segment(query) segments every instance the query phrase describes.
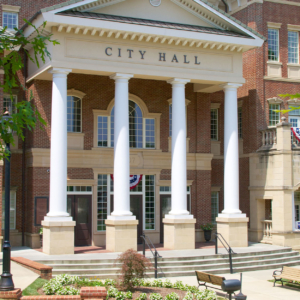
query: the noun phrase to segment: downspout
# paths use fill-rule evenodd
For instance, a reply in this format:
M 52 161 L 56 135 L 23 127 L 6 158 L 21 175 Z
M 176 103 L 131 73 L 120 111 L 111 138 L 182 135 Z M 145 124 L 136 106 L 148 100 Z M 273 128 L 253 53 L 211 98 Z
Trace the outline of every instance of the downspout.
M 26 129 L 23 130 L 24 139 L 22 145 L 22 246 L 25 246 L 25 191 L 26 187 L 25 182 L 25 170 L 26 146 Z M 25 51 L 24 54 L 24 75 L 23 73 L 24 79 L 24 88 L 26 87 L 27 66 L 27 57 Z M 25 102 L 26 100 L 26 90 L 24 89 L 23 93 L 23 98 Z
M 228 9 L 229 5 L 228 4 L 225 0 L 221 0 L 223 3 L 225 7 L 225 12 L 228 13 Z

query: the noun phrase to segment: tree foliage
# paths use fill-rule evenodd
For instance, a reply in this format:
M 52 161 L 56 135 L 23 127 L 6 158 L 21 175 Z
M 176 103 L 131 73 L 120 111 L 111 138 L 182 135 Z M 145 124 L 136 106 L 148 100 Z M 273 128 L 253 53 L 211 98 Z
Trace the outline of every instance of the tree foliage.
M 51 58 L 47 46 L 50 44 L 55 45 L 59 43 L 55 40 L 51 40 L 51 35 L 44 35 L 44 30 L 46 25 L 45 21 L 40 28 L 37 28 L 31 23 L 24 19 L 28 26 L 33 27 L 33 38 L 29 38 L 25 37 L 22 31 L 15 28 L 15 32 L 8 31 L 6 27 L 0 29 L 0 69 L 4 69 L 4 77 L 3 82 L 0 82 L 0 88 L 2 88 L 4 94 L 9 94 L 13 104 L 13 90 L 21 87 L 22 89 L 26 90 L 26 88 L 18 78 L 17 73 L 23 69 L 24 65 L 22 57 L 23 55 L 20 49 L 22 49 L 29 60 L 30 60 L 39 67 L 41 61 L 45 64 L 46 57 Z M 32 93 L 30 95 L 30 101 L 20 101 L 15 105 L 10 118 L 3 117 L 1 113 L 0 118 L 0 159 L 9 154 L 5 151 L 3 143 L 14 143 L 13 132 L 23 140 L 24 140 L 24 129 L 33 130 L 38 122 L 42 125 L 46 124 L 35 106 L 31 103 L 33 98 Z M 27 48 L 33 49 L 31 53 L 27 49 Z
M 279 110 L 274 110 L 275 112 L 279 112 L 284 113 L 282 114 L 288 113 L 295 110 L 299 110 L 300 108 L 300 107 L 289 106 L 289 109 Z M 294 94 L 281 94 L 278 96 L 285 98 L 285 97 L 289 97 L 291 99 L 296 99 L 300 98 L 300 94 L 298 93 Z

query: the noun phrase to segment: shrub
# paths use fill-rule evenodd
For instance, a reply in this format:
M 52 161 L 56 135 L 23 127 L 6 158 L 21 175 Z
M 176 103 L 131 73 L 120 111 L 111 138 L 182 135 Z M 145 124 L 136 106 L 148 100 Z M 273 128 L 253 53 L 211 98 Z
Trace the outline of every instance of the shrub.
M 196 300 L 217 300 L 217 296 L 215 292 L 207 289 L 206 290 L 200 291 L 195 294 L 195 296 Z
M 147 294 L 145 293 L 141 293 L 137 299 L 138 300 L 147 300 Z
M 199 288 L 195 286 L 190 286 L 186 285 L 187 291 L 192 293 L 196 293 L 200 290 L 197 289 Z
M 183 281 L 176 281 L 174 285 L 172 286 L 176 289 L 183 290 L 185 290 L 185 287 L 183 283 L 181 282 Z
M 163 282 L 163 286 L 167 288 L 172 288 L 173 286 L 173 285 L 170 280 L 166 279 L 168 280 L 166 280 Z
M 193 296 L 192 292 L 188 291 L 183 299 L 184 300 L 193 300 Z
M 105 279 L 104 286 L 106 287 L 111 286 L 115 287 L 116 285 L 116 281 L 113 279 Z
M 163 287 L 163 281 L 160 279 L 156 279 L 152 281 L 151 286 L 154 287 Z
M 117 296 L 118 290 L 114 287 L 111 286 L 107 291 L 107 298 L 115 298 Z
M 171 293 L 167 295 L 166 294 L 165 300 L 179 300 L 179 295 L 177 293 L 173 292 Z
M 69 286 L 64 286 L 62 287 L 58 290 L 56 291 L 56 295 L 79 295 L 80 293 L 81 292 L 77 289 Z
M 150 300 L 161 300 L 164 298 L 160 295 L 162 294 L 157 293 L 154 293 L 150 294 Z
M 65 287 L 65 285 L 78 284 L 80 281 L 79 277 L 75 276 L 65 275 L 67 274 L 63 274 L 57 276 L 46 283 L 44 284 L 43 289 L 46 295 L 56 295 L 54 294 L 61 295 L 79 295 L 79 290 L 71 287 Z
M 135 276 L 137 278 L 143 278 L 146 270 L 150 268 L 152 265 L 149 259 L 148 259 L 142 255 L 132 249 L 129 249 L 118 256 L 117 261 L 117 263 L 121 263 L 121 270 L 120 268 L 119 272 L 121 275 L 119 279 L 120 279 L 120 285 L 124 287 L 127 290 L 132 290 L 135 285 L 136 281 L 134 280 Z
M 129 292 L 125 293 L 125 298 L 128 299 L 132 299 L 133 295 L 132 296 L 132 292 L 128 291 Z
M 117 293 L 115 298 L 117 299 L 115 300 L 125 300 L 126 298 L 125 293 L 123 292 L 119 292 Z

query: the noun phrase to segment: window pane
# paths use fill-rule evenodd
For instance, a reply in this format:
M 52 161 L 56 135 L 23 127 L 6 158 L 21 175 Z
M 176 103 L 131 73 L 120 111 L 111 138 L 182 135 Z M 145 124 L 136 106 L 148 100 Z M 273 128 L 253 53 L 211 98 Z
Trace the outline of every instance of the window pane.
M 81 99 L 73 96 L 68 96 L 67 99 L 67 131 L 70 132 L 81 132 Z
M 145 181 L 145 230 L 154 230 L 155 228 L 155 176 L 153 175 L 146 175 L 145 177 L 144 175 Z
M 13 113 L 15 113 L 15 106 L 17 98 L 16 96 L 13 96 L 13 102 L 12 100 L 10 96 L 11 95 L 4 95 L 3 98 L 3 112 L 8 111 L 9 111 L 10 115 Z
M 155 120 L 153 119 L 145 119 L 145 123 L 146 127 L 145 132 L 145 147 L 148 148 L 155 148 Z
M 294 63 L 298 64 L 299 49 L 298 32 L 288 31 L 288 62 L 290 63 Z
M 104 116 L 98 116 L 98 147 L 107 147 L 108 145 L 108 127 L 107 125 L 108 121 L 108 117 Z
M 172 104 L 170 104 L 169 107 L 169 137 L 173 136 L 172 135 Z
M 276 126 L 277 122 L 278 124 L 280 120 L 280 114 L 279 112 L 275 112 L 274 110 L 278 110 L 280 109 L 280 105 L 278 104 L 269 104 L 269 126 Z
M 242 138 L 242 109 L 240 106 L 238 109 L 238 134 L 239 138 Z
M 268 60 L 273 61 L 278 61 L 279 59 L 279 31 L 276 29 L 268 29 Z
M 97 231 L 105 231 L 106 229 L 105 221 L 107 218 L 107 199 L 108 201 L 107 194 L 108 194 L 107 187 L 107 175 L 105 174 L 99 174 L 98 177 L 98 181 L 97 202 Z
M 3 12 L 3 27 L 7 27 L 7 29 L 12 30 L 18 27 L 17 20 L 18 22 L 18 15 L 17 13 L 7 12 Z
M 218 109 L 211 109 L 211 139 L 214 140 L 218 140 Z
M 219 192 L 211 192 L 211 217 L 212 223 L 216 223 L 216 217 L 218 216 L 219 210 Z

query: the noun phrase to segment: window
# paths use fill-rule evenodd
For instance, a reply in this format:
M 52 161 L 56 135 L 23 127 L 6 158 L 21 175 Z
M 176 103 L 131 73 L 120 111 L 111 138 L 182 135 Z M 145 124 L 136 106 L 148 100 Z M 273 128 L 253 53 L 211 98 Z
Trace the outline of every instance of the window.
M 219 192 L 211 192 L 211 217 L 212 223 L 216 223 L 216 219 L 218 215 L 219 211 Z
M 154 230 L 155 228 L 155 176 L 153 175 L 147 175 L 143 178 L 145 178 L 145 230 Z
M 292 31 L 288 31 L 288 62 L 298 64 L 299 62 L 299 45 L 298 32 Z
M 8 30 L 15 30 L 13 29 L 18 28 L 18 13 L 12 12 L 3 12 L 3 27 L 7 27 Z
M 129 103 L 129 144 L 131 148 L 140 148 L 155 149 L 155 118 L 143 118 L 142 110 L 135 102 L 130 100 Z M 97 147 L 114 147 L 114 108 L 113 106 L 110 116 L 97 116 Z
M 269 27 L 268 32 L 268 60 L 271 61 L 279 61 L 279 33 L 278 29 L 270 29 Z
M 295 219 L 296 223 L 298 221 L 300 221 L 300 208 L 299 210 L 300 205 L 295 205 Z
M 10 95 L 4 95 L 3 98 L 3 112 L 4 112 L 8 110 L 10 114 L 15 113 L 15 105 L 17 101 L 17 96 L 13 96 L 13 98 L 12 100 Z
M 100 231 L 105 231 L 106 229 L 105 220 L 107 219 L 108 201 L 108 184 L 107 175 L 102 174 L 98 174 L 98 180 L 97 201 L 97 230 Z
M 280 120 L 280 113 L 278 112 L 273 111 L 275 110 L 280 110 L 280 105 L 278 104 L 269 104 L 269 126 L 276 126 L 276 124 L 278 124 Z
M 86 193 L 91 193 L 92 191 L 92 187 L 90 186 L 67 186 L 67 192 L 70 193 L 74 192 L 79 193 L 77 192 Z
M 211 109 L 211 140 L 216 140 L 217 142 L 218 138 L 218 109 Z
M 242 136 L 242 107 L 239 107 L 238 110 L 238 136 L 241 140 Z
M 81 132 L 81 102 L 82 102 L 80 98 L 73 96 L 68 96 L 67 99 L 67 131 L 70 132 Z
M 16 229 L 16 192 L 15 190 L 11 190 L 10 193 L 10 230 L 12 230 Z M 5 193 L 3 190 L 2 195 L 2 229 L 4 229 L 5 219 Z

